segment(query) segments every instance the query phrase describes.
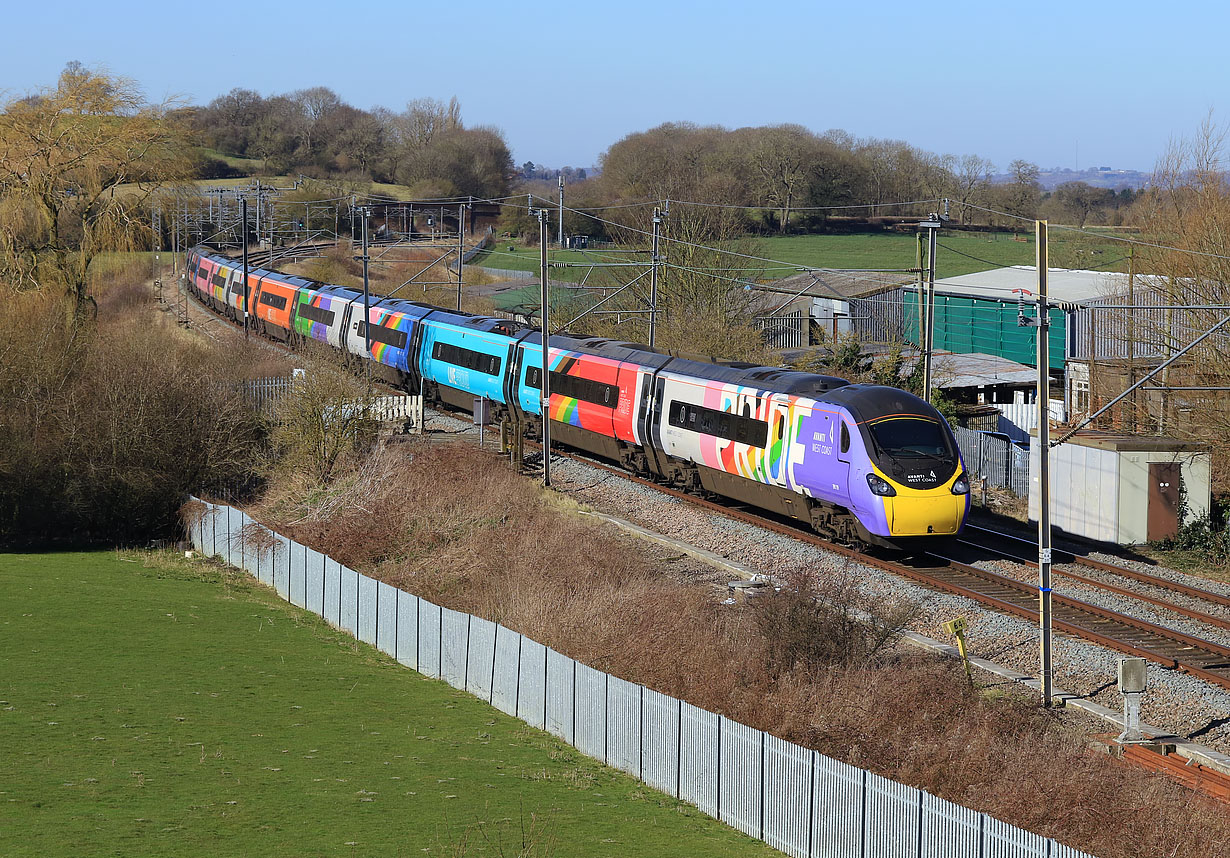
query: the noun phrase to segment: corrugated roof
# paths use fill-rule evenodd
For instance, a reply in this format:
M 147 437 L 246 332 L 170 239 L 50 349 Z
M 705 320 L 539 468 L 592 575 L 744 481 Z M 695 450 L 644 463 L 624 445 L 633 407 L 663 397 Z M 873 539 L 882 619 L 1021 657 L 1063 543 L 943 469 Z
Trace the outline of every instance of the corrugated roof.
M 907 272 L 893 271 L 870 271 L 827 269 L 815 269 L 755 287 L 759 289 L 793 294 L 797 293 L 801 296 L 848 299 L 869 296 L 915 282 L 914 276 Z
M 1037 294 L 1037 266 L 1012 266 L 936 280 L 936 293 L 1014 301 L 1018 298 L 1016 290 L 1026 290 L 1026 298 Z M 1050 268 L 1047 273 L 1048 295 L 1051 300 L 1077 303 L 1126 292 L 1127 275 L 1122 273 L 1088 270 Z

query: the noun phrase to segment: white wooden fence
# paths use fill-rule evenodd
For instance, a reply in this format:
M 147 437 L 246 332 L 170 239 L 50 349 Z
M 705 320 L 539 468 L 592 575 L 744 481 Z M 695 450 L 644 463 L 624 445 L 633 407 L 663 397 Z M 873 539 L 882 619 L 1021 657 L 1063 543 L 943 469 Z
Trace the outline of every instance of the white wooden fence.
M 585 754 L 624 771 L 787 854 L 801 858 L 1089 858 L 1085 853 L 910 787 L 854 767 L 647 688 L 595 670 L 507 628 L 475 616 L 450 610 L 358 573 L 309 548 L 263 528 L 237 508 L 204 503 L 204 514 L 186 524 L 194 548 L 253 574 L 292 604 L 314 613 L 412 669 L 480 697 L 499 710 L 558 736 Z

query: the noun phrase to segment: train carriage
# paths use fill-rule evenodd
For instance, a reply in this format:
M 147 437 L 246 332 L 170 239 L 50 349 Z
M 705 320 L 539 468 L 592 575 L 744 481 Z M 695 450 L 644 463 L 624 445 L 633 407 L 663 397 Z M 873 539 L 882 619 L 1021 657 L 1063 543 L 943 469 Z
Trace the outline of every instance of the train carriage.
M 484 398 L 498 405 L 497 416 L 507 405 L 509 393 L 506 378 L 516 339 L 524 334 L 521 327 L 505 320 L 465 315 L 442 310 L 434 310 L 423 317 L 419 345 L 419 368 L 429 396 L 466 410 L 472 410 L 474 398 Z
M 347 321 L 346 309 L 357 298 L 361 298 L 361 293 L 345 287 L 316 284 L 306 280 L 311 286 L 299 289 L 293 322 L 295 335 L 305 340 L 314 340 L 342 350 Z
M 403 389 L 417 388 L 418 374 L 414 350 L 416 345 L 415 336 L 417 325 L 432 309 L 406 300 L 385 299 L 367 305 L 368 317 L 366 324 L 363 318 L 365 306 L 363 300 L 350 301 L 347 314 L 348 320 L 345 342 L 347 353 L 361 359 L 370 359 L 380 367 L 379 375 Z
M 251 315 L 255 317 L 257 329 L 262 333 L 284 342 L 290 338 L 292 319 L 298 293 L 298 287 L 283 276 L 263 269 L 258 269 L 249 273 Z

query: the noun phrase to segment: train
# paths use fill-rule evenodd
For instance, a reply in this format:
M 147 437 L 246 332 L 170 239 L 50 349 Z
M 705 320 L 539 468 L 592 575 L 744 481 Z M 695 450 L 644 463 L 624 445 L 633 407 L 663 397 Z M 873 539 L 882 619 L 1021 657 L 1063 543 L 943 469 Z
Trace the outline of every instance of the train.
M 631 472 L 685 490 L 721 496 L 798 520 L 838 543 L 911 551 L 959 533 L 969 512 L 970 486 L 958 446 L 946 421 L 929 403 L 900 388 L 847 382 L 840 378 L 734 361 L 708 360 L 662 352 L 639 344 L 589 336 L 554 334 L 549 336 L 549 415 L 552 440 L 616 463 Z M 424 395 L 424 402 L 473 411 L 477 400 L 486 399 L 495 421 L 509 420 L 542 430 L 542 335 L 538 329 L 506 319 L 470 314 L 403 299 L 374 297 L 365 305 L 362 292 L 249 265 L 246 285 L 241 264 L 200 246 L 186 254 L 189 291 L 208 308 L 235 321 L 247 320 L 259 334 L 284 343 L 318 342 L 342 352 L 349 361 L 370 361 L 372 374 L 405 391 Z

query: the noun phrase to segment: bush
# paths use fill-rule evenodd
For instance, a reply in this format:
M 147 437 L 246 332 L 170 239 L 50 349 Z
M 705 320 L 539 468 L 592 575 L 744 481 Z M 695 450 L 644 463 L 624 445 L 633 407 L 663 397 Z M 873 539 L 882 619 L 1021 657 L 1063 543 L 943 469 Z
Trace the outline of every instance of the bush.
M 241 377 L 244 354 L 224 358 L 147 308 L 116 322 L 108 319 L 94 326 L 73 324 L 69 306 L 44 296 L 10 296 L 0 326 L 0 443 L 0 545 L 63 540 L 132 543 L 175 533 L 176 511 L 185 494 L 207 483 L 240 479 L 249 473 L 262 443 L 260 423 L 238 398 L 230 380 Z

